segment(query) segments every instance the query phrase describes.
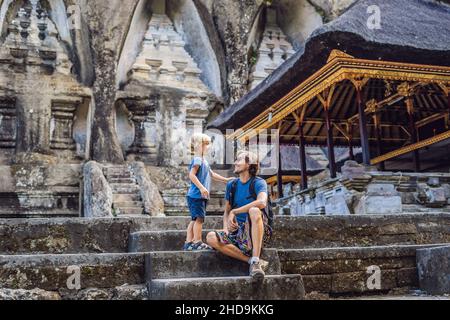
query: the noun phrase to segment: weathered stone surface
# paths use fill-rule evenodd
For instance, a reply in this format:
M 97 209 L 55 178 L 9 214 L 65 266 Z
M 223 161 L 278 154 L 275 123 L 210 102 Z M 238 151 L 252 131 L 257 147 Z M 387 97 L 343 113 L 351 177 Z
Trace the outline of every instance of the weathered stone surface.
M 47 165 L 35 163 L 33 164 L 28 163 L 0 167 L 0 172 L 5 179 L 0 188 L 0 216 L 5 217 L 31 217 L 54 216 L 79 216 L 80 200 L 79 202 L 81 166 L 76 164 L 60 164 L 48 163 Z
M 239 262 L 212 251 L 210 252 L 155 252 L 146 254 L 146 270 L 148 279 L 183 278 L 220 277 L 248 276 L 249 268 L 248 263 Z M 280 262 L 277 251 L 273 249 L 268 249 L 263 252 L 262 258 L 270 263 L 269 267 L 265 274 L 272 275 L 281 274 Z
M 142 284 L 143 285 L 125 285 L 120 287 L 116 287 L 113 291 L 113 300 L 148 300 L 149 298 L 147 286 Z
M 101 166 L 95 162 L 92 161 L 85 164 L 83 171 L 84 181 L 84 216 L 89 218 L 112 217 L 113 192 L 104 175 Z
M 92 288 L 100 289 L 121 286 L 125 284 L 140 284 L 144 283 L 144 256 L 139 254 L 76 254 L 72 255 L 42 255 L 20 256 L 0 256 L 0 287 L 15 289 L 26 289 L 30 290 L 37 287 L 41 289 L 50 291 L 67 290 L 72 291 L 73 288 L 67 286 L 70 284 L 76 283 L 69 278 L 77 273 L 74 268 L 78 268 L 80 276 L 80 287 L 77 291 Z
M 158 188 L 154 182 L 150 178 L 143 163 L 135 162 L 131 164 L 131 169 L 133 173 L 136 178 L 140 188 L 140 193 L 143 200 L 145 210 L 146 214 L 153 216 L 164 216 L 164 201 L 160 193 Z
M 149 283 L 149 288 L 151 299 L 156 300 L 213 300 L 217 299 L 234 300 L 303 300 L 305 294 L 302 277 L 299 275 L 291 275 L 287 276 L 267 276 L 263 283 L 252 283 L 251 278 L 247 277 L 219 278 L 199 278 L 177 279 L 162 279 L 154 280 Z
M 127 252 L 129 233 L 133 230 L 139 229 L 139 222 L 133 223 L 139 219 L 94 219 L 90 220 L 78 218 L 80 219 L 40 219 L 24 220 L 18 219 L 10 220 L 0 219 L 0 254 L 45 254 L 92 253 L 123 252 Z M 142 228 L 146 225 L 146 219 L 142 220 Z
M 38 289 L 29 290 L 17 289 L 19 290 L 5 289 L 0 289 L 0 300 L 29 300 L 27 301 L 34 300 L 62 300 L 59 294 L 55 292 L 51 292 Z
M 355 214 L 391 214 L 402 213 L 402 199 L 399 193 L 395 190 L 395 186 L 392 184 L 370 184 L 368 188 L 367 192 L 359 201 L 355 208 Z
M 433 295 L 446 294 L 450 294 L 450 247 L 429 248 L 418 250 L 417 255 L 417 263 L 419 274 L 420 288 L 428 293 Z

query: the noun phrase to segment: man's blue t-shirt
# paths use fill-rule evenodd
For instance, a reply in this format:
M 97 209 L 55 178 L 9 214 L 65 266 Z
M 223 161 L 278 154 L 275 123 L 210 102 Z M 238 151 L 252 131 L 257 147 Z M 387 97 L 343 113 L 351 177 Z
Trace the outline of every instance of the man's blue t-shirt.
M 207 160 L 200 157 L 194 157 L 189 168 L 189 173 L 195 166 L 199 166 L 199 171 L 198 169 L 197 177 L 204 187 L 210 192 L 211 186 L 211 179 L 210 166 Z M 195 184 L 191 182 L 191 185 L 189 190 L 187 196 L 194 199 L 203 199 L 200 191 Z
M 240 179 L 238 179 L 236 192 L 234 198 L 234 204 L 231 204 L 233 208 L 237 209 L 249 204 L 255 201 L 250 192 L 250 187 L 252 179 L 250 179 L 247 183 L 243 184 Z M 261 192 L 268 193 L 268 189 L 266 181 L 262 179 L 257 179 L 255 183 L 255 190 L 257 197 Z M 234 181 L 230 181 L 227 185 L 226 192 L 226 200 L 231 202 L 231 192 L 232 186 Z M 244 213 L 243 214 L 239 214 L 236 218 L 239 223 L 243 223 L 247 220 L 248 213 Z

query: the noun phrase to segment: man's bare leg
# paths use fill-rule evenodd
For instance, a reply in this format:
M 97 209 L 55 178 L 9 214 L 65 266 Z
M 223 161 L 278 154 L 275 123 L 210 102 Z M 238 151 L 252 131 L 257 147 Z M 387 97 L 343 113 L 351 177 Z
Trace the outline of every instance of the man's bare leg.
M 207 241 L 208 245 L 225 255 L 234 259 L 247 263 L 249 262 L 249 257 L 243 254 L 236 246 L 232 245 L 227 245 L 220 242 L 217 238 L 217 237 L 216 233 L 212 232 L 210 233 L 209 233 L 207 237 Z
M 262 249 L 264 226 L 263 222 L 262 215 L 263 214 L 261 210 L 257 208 L 252 208 L 249 213 L 251 221 L 252 230 L 251 231 L 252 235 L 253 255 L 254 258 L 260 258 Z

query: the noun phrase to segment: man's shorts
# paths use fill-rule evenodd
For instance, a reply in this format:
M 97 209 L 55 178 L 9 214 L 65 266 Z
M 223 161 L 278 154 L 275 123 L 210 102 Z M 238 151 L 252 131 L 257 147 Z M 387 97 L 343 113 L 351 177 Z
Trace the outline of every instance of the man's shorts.
M 196 199 L 189 197 L 187 197 L 187 202 L 192 219 L 192 221 L 197 221 L 197 219 L 201 219 L 204 221 L 206 217 L 206 209 L 208 201 L 205 199 Z
M 216 235 L 220 243 L 227 245 L 233 245 L 239 249 L 244 255 L 251 257 L 252 255 L 252 242 L 249 228 L 249 224 L 245 223 L 238 223 L 238 229 L 234 232 L 226 233 L 223 231 L 216 231 Z

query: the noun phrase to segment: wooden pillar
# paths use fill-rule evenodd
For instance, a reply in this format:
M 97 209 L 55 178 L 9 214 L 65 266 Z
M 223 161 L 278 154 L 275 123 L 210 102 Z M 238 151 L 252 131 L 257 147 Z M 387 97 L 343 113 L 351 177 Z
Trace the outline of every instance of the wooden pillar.
M 281 140 L 278 144 L 278 163 L 277 180 L 278 198 L 280 199 L 284 197 L 283 186 L 283 178 L 282 161 L 282 157 Z
M 299 137 L 300 157 L 301 177 L 301 184 L 302 190 L 304 190 L 308 189 L 308 182 L 306 153 L 305 136 L 304 138 L 303 124 L 299 122 Z
M 409 124 L 409 129 L 411 136 L 411 143 L 414 144 L 418 142 L 417 128 L 415 122 L 414 108 L 414 104 L 413 95 L 410 95 L 406 96 L 406 102 Z M 420 172 L 420 159 L 419 150 L 415 150 L 413 153 L 413 157 L 414 167 L 416 172 Z
M 331 107 L 332 103 L 333 96 L 335 89 L 334 85 L 329 89 L 324 92 L 324 96 L 321 94 L 317 95 L 317 97 L 322 104 L 324 110 L 326 123 L 327 139 L 328 154 L 329 166 L 330 174 L 331 178 L 336 178 L 337 174 L 335 156 L 334 150 L 333 131 L 333 125 L 331 120 L 329 111 Z
M 447 90 L 448 107 L 448 123 L 449 121 L 448 125 L 450 129 L 450 86 Z
M 329 165 L 330 175 L 333 179 L 337 177 L 336 163 L 335 158 L 334 146 L 333 135 L 333 127 L 332 122 L 330 116 L 329 108 L 326 106 L 324 107 L 326 124 L 327 134 L 327 143 L 328 151 Z
M 380 156 L 383 154 L 382 137 L 381 123 L 380 114 L 375 113 L 373 117 L 374 122 L 375 126 L 375 131 L 377 143 L 377 155 Z M 385 163 L 383 162 L 381 163 L 380 164 L 380 169 L 381 171 L 385 171 Z
M 365 105 L 362 100 L 362 88 L 361 84 L 356 86 L 357 99 L 357 103 L 359 116 L 359 120 L 360 134 L 362 150 L 363 158 L 363 164 L 370 167 L 371 161 L 370 152 L 370 148 L 368 132 L 367 127 L 367 117 L 365 111 Z
M 353 138 L 354 136 L 353 123 L 349 123 L 347 127 L 347 132 L 349 137 L 348 140 L 349 154 L 350 160 L 354 161 L 355 159 L 354 151 Z

